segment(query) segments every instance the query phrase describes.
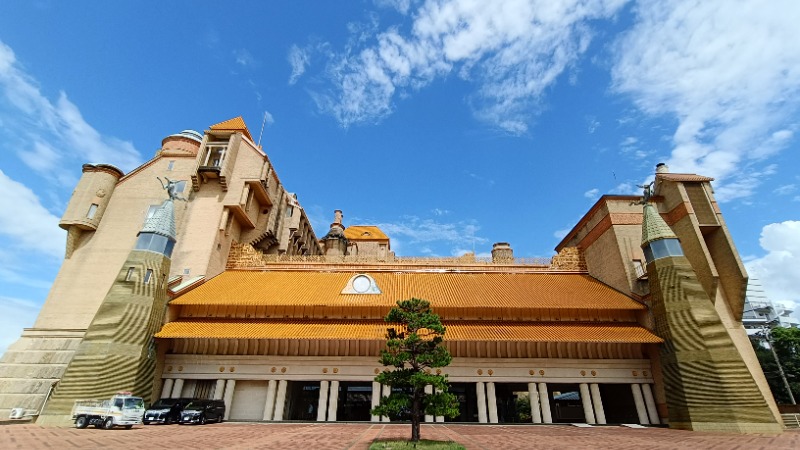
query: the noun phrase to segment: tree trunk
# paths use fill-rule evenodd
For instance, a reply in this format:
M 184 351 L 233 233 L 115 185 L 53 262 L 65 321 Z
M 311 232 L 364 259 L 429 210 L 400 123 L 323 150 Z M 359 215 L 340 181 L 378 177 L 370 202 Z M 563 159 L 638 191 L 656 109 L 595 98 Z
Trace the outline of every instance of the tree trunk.
M 411 418 L 412 424 L 412 432 L 411 441 L 415 443 L 420 440 L 420 421 L 422 412 L 421 409 L 421 389 L 415 387 L 413 391 L 412 404 Z

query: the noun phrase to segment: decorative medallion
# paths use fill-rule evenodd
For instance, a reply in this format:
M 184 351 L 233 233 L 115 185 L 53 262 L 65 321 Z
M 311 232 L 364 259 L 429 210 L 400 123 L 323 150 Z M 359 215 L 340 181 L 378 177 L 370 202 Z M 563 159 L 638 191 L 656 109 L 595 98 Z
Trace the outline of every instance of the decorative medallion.
M 287 369 L 285 368 L 287 367 L 282 367 L 281 369 L 281 373 L 285 373 Z
M 328 368 L 323 368 L 322 371 L 324 373 L 328 373 Z
M 380 373 L 380 369 L 379 368 L 375 368 L 374 371 L 375 374 L 379 374 Z
M 178 366 L 178 371 L 182 371 L 183 370 L 183 366 Z
M 590 372 L 592 376 L 596 376 L 597 374 L 598 373 L 594 370 L 593 370 Z
M 333 373 L 335 374 L 339 372 L 339 369 L 337 368 L 333 368 Z M 285 368 L 281 371 L 285 372 Z
M 642 375 L 644 376 L 648 376 L 648 372 L 646 371 L 642 371 Z
M 442 370 L 437 368 L 436 370 L 436 374 L 439 375 L 441 375 L 442 371 Z
M 235 371 L 235 367 L 230 367 L 229 369 L 229 373 L 230 371 L 231 373 Z
M 581 370 L 580 373 L 583 377 L 584 376 L 586 375 L 586 371 L 585 370 Z
M 342 294 L 382 294 L 375 281 L 370 275 L 364 274 L 358 274 L 350 278 L 341 293 Z
M 219 367 L 219 372 L 224 372 L 225 368 L 222 366 Z
M 167 371 L 172 371 L 173 369 L 173 365 L 172 367 L 171 365 L 167 367 Z
M 539 370 L 539 374 L 542 375 L 546 374 L 545 373 L 545 371 L 543 370 Z
M 477 372 L 478 375 L 482 375 L 483 373 L 482 369 L 478 369 Z
M 633 372 L 632 370 L 632 374 L 634 377 L 638 376 L 638 372 L 634 370 Z
M 489 369 L 487 372 L 490 376 L 494 374 L 492 373 L 494 373 L 492 369 Z
M 535 370 L 531 369 L 530 371 L 529 369 L 529 375 L 533 376 L 534 374 L 535 376 Z
M 270 370 L 272 373 L 275 373 L 277 369 L 277 368 L 273 366 Z
M 106 195 L 106 191 L 102 188 L 97 190 L 96 195 L 97 197 L 102 198 Z

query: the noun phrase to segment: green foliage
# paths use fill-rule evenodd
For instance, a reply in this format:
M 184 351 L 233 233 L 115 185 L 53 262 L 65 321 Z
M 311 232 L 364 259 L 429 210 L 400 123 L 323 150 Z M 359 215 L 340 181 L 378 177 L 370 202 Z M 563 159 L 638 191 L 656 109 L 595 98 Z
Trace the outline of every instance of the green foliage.
M 515 404 L 519 422 L 525 423 L 529 423 L 532 419 L 531 414 L 531 407 L 530 400 L 528 396 L 521 396 L 516 399 Z
M 376 376 L 375 381 L 392 387 L 392 393 L 387 397 L 382 397 L 378 406 L 372 410 L 372 414 L 386 416 L 394 420 L 412 420 L 412 442 L 419 442 L 419 427 L 424 414 L 454 417 L 459 414 L 456 396 L 447 392 L 449 385 L 446 375 L 436 375 L 431 369 L 444 367 L 450 364 L 452 357 L 442 344 L 446 329 L 441 323 L 439 316 L 432 313 L 429 302 L 414 298 L 397 302 L 397 307 L 393 307 L 387 315 L 385 321 L 396 325 L 387 329 L 387 340 L 386 349 L 381 352 L 380 363 L 385 366 L 395 367 Z M 428 384 L 434 388 L 434 393 L 428 394 L 423 391 Z
M 370 445 L 369 450 L 401 450 L 406 449 L 429 450 L 463 450 L 466 448 L 462 445 L 454 442 L 449 442 L 426 440 L 421 440 L 415 443 L 404 441 L 397 441 L 387 440 L 385 441 L 376 441 Z
M 794 395 L 796 399 L 800 399 L 800 329 L 777 327 L 770 330 L 771 336 L 775 351 Z M 783 382 L 774 356 L 769 348 L 763 335 L 759 334 L 751 337 L 751 341 L 777 404 L 789 404 L 790 400 Z

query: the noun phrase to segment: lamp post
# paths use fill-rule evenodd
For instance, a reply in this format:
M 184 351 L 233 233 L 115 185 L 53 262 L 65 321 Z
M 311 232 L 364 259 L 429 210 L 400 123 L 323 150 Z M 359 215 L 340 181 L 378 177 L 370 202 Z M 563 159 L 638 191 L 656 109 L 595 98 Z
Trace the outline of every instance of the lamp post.
M 784 384 L 786 390 L 789 396 L 790 401 L 793 406 L 797 404 L 793 394 L 791 388 L 777 354 L 774 348 L 774 345 L 771 334 L 771 328 L 767 326 L 764 326 L 761 333 L 765 338 L 771 351 L 777 365 L 779 374 Z

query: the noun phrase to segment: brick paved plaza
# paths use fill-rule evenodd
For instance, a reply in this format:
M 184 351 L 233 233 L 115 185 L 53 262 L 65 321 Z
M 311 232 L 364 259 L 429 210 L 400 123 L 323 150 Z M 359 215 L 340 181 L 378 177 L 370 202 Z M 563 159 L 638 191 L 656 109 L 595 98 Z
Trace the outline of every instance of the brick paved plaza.
M 154 449 L 183 448 L 212 448 L 245 449 L 253 448 L 314 450 L 319 449 L 342 450 L 346 449 L 365 450 L 374 439 L 407 438 L 410 434 L 410 425 L 376 424 L 296 424 L 226 423 L 201 426 L 156 425 L 135 427 L 131 430 L 117 429 L 109 431 L 91 428 L 80 430 L 73 428 L 45 428 L 28 424 L 0 424 L 0 449 L 79 448 Z M 660 428 L 634 429 L 622 427 L 591 427 L 518 425 L 514 426 L 492 425 L 422 425 L 422 439 L 451 440 L 461 443 L 468 449 L 519 449 L 542 448 L 596 449 L 601 448 L 626 449 L 800 449 L 800 431 L 787 431 L 779 436 L 757 436 L 679 431 Z

